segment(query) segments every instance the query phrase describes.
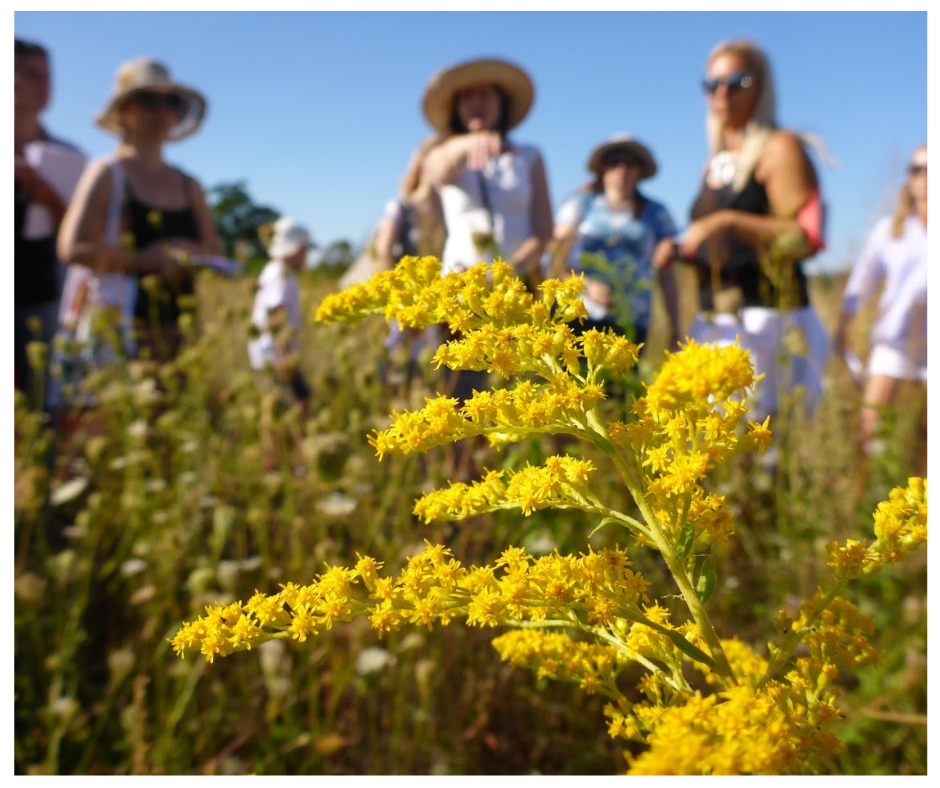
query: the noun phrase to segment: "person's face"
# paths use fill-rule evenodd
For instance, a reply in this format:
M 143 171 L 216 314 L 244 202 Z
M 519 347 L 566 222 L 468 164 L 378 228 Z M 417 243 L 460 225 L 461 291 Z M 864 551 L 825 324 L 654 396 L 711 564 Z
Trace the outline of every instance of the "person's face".
M 710 63 L 706 70 L 704 86 L 710 111 L 724 126 L 734 128 L 743 128 L 750 118 L 758 98 L 760 87 L 757 80 L 757 75 L 752 72 L 743 58 L 736 53 L 728 52 L 719 55 Z
M 909 161 L 908 180 L 912 195 L 916 201 L 926 201 L 927 197 L 927 147 L 916 150 Z
M 311 246 L 304 246 L 296 252 L 288 256 L 284 259 L 284 263 L 290 268 L 295 271 L 300 271 L 305 267 Z
M 50 98 L 50 71 L 47 58 L 39 54 L 15 56 L 15 110 L 23 112 L 30 112 L 38 114 L 44 111 L 48 105 Z
M 601 161 L 601 173 L 605 192 L 611 190 L 633 193 L 640 178 L 643 164 L 642 160 L 632 151 L 620 149 L 608 152 Z
M 134 94 L 123 103 L 120 109 L 121 123 L 130 135 L 142 139 L 167 139 L 180 118 L 184 102 L 183 97 L 178 93 L 147 90 Z
M 499 120 L 500 106 L 500 96 L 496 88 L 490 84 L 481 84 L 464 89 L 456 94 L 455 101 L 457 116 L 460 121 L 468 131 L 490 131 L 495 130 Z

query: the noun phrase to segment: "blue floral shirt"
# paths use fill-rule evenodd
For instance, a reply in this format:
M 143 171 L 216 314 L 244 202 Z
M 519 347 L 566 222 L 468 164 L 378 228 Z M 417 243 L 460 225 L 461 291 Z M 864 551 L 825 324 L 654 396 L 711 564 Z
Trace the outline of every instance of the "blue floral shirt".
M 676 225 L 665 206 L 647 199 L 638 218 L 628 211 L 611 211 L 602 194 L 581 193 L 571 196 L 559 209 L 555 220 L 558 225 L 577 225 L 576 238 L 568 261 L 574 271 L 584 271 L 585 275 L 605 282 L 613 288 L 615 302 L 628 312 L 626 316 L 635 325 L 649 328 L 652 299 L 652 255 L 659 241 L 677 235 Z M 585 302 L 590 316 L 596 320 L 607 317 L 607 309 L 587 298 Z

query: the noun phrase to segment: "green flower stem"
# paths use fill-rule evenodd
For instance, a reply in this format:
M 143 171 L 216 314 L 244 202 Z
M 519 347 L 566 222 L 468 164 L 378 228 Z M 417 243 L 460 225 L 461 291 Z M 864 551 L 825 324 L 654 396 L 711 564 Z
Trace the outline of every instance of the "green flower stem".
M 737 682 L 714 628 L 693 586 L 683 562 L 678 560 L 672 543 L 663 532 L 640 486 L 636 483 L 630 468 L 619 451 L 611 455 L 650 529 L 650 537 L 661 553 L 695 621 L 698 625 L 714 660 L 716 673 L 728 684 L 736 684 Z

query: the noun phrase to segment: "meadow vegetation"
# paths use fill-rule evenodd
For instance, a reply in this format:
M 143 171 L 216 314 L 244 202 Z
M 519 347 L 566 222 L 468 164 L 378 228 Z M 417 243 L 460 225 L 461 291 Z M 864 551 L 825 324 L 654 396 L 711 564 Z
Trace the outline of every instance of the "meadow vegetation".
M 252 283 L 201 279 L 198 317 L 188 324 L 192 337 L 176 361 L 160 366 L 144 360 L 102 370 L 86 381 L 97 407 L 66 414 L 67 429 L 55 444 L 43 416 L 18 395 L 15 417 L 15 771 L 36 774 L 608 774 L 626 771 L 625 751 L 639 757 L 645 747 L 608 735 L 607 697 L 502 662 L 493 640 L 504 631 L 461 626 L 410 626 L 378 635 L 366 617 L 324 628 L 301 644 L 275 639 L 209 665 L 198 653 L 178 660 L 169 641 L 210 606 L 277 592 L 282 585 L 307 582 L 368 555 L 384 562 L 383 575 L 398 576 L 429 545 L 445 545 L 464 567 L 492 565 L 513 545 L 533 559 L 624 548 L 627 531 L 598 526 L 600 517 L 574 508 L 481 511 L 454 523 L 415 516 L 415 501 L 448 484 L 450 446 L 378 458 L 368 436 L 389 429 L 389 413 L 421 409 L 439 383 L 428 356 L 422 377 L 405 387 L 396 364 L 381 366 L 385 323 L 376 317 L 353 327 L 313 322 L 313 310 L 336 287 L 329 274 L 312 270 L 302 283 L 307 315 L 300 361 L 314 389 L 308 424 L 248 368 L 245 351 Z M 832 573 L 827 544 L 871 539 L 875 506 L 912 475 L 922 426 L 916 418 L 886 422 L 887 451 L 872 462 L 865 486 L 858 485 L 857 392 L 845 371 L 833 365 L 825 398 L 815 419 L 785 418 L 774 424 L 776 472 L 753 452 L 727 457 L 704 484 L 725 498 L 736 536 L 715 543 L 716 585 L 707 609 L 715 629 L 760 652 L 765 648 L 769 624 L 784 609 L 791 616 Z M 879 661 L 853 670 L 844 665 L 829 678 L 842 718 L 830 722 L 845 750 L 814 767 L 826 774 L 926 774 L 926 550 L 904 563 L 855 581 L 846 595 L 870 621 Z M 531 434 L 496 448 L 475 447 L 476 467 L 511 473 L 563 453 L 592 464 L 591 490 L 609 508 L 642 521 L 641 512 L 602 450 L 558 435 Z M 621 418 L 654 377 L 662 349 L 659 327 L 636 377 L 611 389 L 606 413 Z M 659 590 L 671 580 L 662 555 L 630 545 L 631 569 Z M 635 664 L 616 677 L 616 689 L 630 704 L 641 701 Z M 838 282 L 815 282 L 814 300 L 830 316 L 841 292 Z M 676 663 L 689 683 L 699 674 L 679 655 Z M 919 413 L 916 390 L 897 412 Z

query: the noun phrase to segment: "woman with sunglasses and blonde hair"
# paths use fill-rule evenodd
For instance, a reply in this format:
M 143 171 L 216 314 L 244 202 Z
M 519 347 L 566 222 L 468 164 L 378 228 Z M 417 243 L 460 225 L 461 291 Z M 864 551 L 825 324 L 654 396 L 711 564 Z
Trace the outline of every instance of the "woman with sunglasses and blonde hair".
M 901 381 L 915 381 L 927 386 L 927 284 L 928 278 L 927 201 L 927 146 L 923 145 L 914 151 L 909 162 L 907 176 L 899 193 L 894 214 L 880 220 L 873 228 L 846 285 L 835 343 L 837 353 L 846 360 L 858 358 L 847 354 L 849 333 L 859 309 L 879 295 L 875 319 L 870 330 L 871 347 L 864 387 L 864 402 L 861 414 L 861 438 L 866 452 L 871 452 L 881 411 L 894 402 Z
M 677 235 L 675 224 L 666 207 L 638 191 L 639 182 L 655 176 L 658 166 L 649 148 L 629 135 L 619 134 L 592 149 L 586 167 L 595 177 L 588 186 L 565 201 L 556 216 L 555 229 L 556 254 L 567 254 L 568 268 L 585 273 L 585 304 L 589 317 L 579 329 L 609 329 L 622 334 L 628 327 L 635 342 L 645 344 L 652 311 L 653 253 L 659 243 Z M 673 348 L 678 338 L 678 302 L 673 269 L 667 266 L 654 272 L 663 291 L 670 329 L 666 347 Z
M 124 310 L 124 330 L 134 334 L 124 342 L 128 352 L 145 351 L 153 358 L 164 360 L 176 356 L 182 340 L 178 320 L 183 311 L 178 299 L 194 296 L 195 286 L 190 262 L 196 253 L 218 254 L 219 244 L 213 217 L 198 181 L 163 159 L 164 144 L 185 138 L 197 131 L 205 113 L 206 99 L 198 92 L 173 80 L 164 64 L 145 57 L 119 66 L 114 91 L 96 121 L 98 126 L 121 139 L 113 156 L 93 162 L 83 173 L 62 225 L 58 245 L 62 260 L 90 268 L 96 275 L 97 297 L 104 305 Z
M 653 263 L 660 268 L 678 258 L 694 263 L 699 276 L 700 313 L 690 333 L 699 342 L 733 342 L 736 337 L 750 351 L 757 373 L 765 375 L 751 399 L 752 413 L 760 418 L 780 412 L 785 405 L 780 396 L 802 387 L 805 407 L 811 412 L 822 391 L 822 378 L 829 345 L 824 328 L 810 305 L 807 280 L 800 264 L 823 247 L 822 208 L 816 171 L 806 151 L 807 142 L 820 149 L 820 143 L 777 126 L 772 72 L 764 52 L 750 41 L 733 41 L 720 44 L 708 57 L 703 85 L 708 106 L 707 131 L 711 154 L 691 214 L 692 222 L 679 242 L 664 241 L 657 250 Z

